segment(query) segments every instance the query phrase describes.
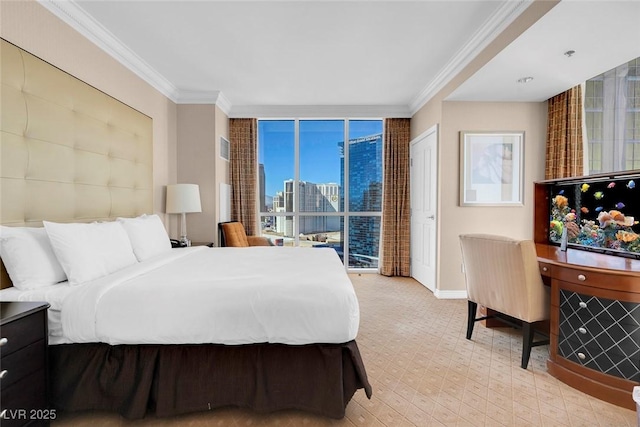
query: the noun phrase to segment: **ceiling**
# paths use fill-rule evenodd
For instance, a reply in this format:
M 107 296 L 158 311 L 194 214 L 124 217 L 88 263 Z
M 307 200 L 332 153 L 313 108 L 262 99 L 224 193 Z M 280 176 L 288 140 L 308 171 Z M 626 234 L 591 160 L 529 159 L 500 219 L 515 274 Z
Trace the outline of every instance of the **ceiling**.
M 543 101 L 567 89 L 640 56 L 640 0 L 624 1 L 570 1 L 564 0 L 556 6 L 454 91 L 447 99 L 470 101 Z M 530 82 L 523 84 L 516 81 L 527 76 L 535 78 Z M 570 57 L 564 53 L 571 50 L 576 52 Z
M 76 0 L 72 1 L 41 1 L 44 5 L 176 102 L 191 103 L 215 101 L 222 104 L 232 113 L 256 111 L 287 106 L 325 107 L 368 106 L 403 115 L 412 114 L 451 79 L 529 5 L 529 1 L 341 1 L 321 0 L 277 1 L 122 1 Z M 540 101 L 548 98 L 584 80 L 640 55 L 640 1 L 562 1 L 448 97 L 453 100 Z M 534 80 L 525 86 L 514 81 L 523 76 L 533 76 Z M 562 54 L 569 48 L 577 52 L 571 59 Z

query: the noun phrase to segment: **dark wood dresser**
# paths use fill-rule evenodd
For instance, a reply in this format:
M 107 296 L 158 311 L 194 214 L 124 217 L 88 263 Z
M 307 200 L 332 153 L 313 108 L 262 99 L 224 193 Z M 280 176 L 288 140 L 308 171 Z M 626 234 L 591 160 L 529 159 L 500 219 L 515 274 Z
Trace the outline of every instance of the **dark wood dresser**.
M 48 303 L 32 302 L 0 302 L 0 309 L 0 413 L 1 419 L 0 423 L 3 427 L 22 426 L 46 426 L 56 415 L 48 408 L 47 387 L 48 376 L 47 349 L 48 338 L 47 321 L 47 313 Z
M 535 183 L 534 236 L 540 271 L 544 281 L 551 289 L 550 332 L 550 354 L 547 366 L 549 373 L 563 382 L 590 395 L 613 404 L 635 410 L 636 406 L 632 396 L 634 386 L 640 385 L 640 260 L 615 254 L 584 250 L 589 248 L 569 248 L 563 252 L 558 245 L 549 244 L 550 208 L 549 182 Z
M 635 409 L 632 393 L 633 387 L 640 384 L 640 261 L 571 249 L 564 252 L 555 246 L 536 244 L 541 273 L 551 286 L 551 315 L 550 356 L 547 365 L 550 374 L 573 387 L 602 400 L 631 409 Z

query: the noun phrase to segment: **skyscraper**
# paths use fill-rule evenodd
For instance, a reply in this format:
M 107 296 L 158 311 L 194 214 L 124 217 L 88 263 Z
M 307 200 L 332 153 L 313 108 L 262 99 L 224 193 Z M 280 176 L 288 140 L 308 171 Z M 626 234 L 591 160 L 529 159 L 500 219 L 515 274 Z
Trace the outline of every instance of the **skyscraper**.
M 267 212 L 265 186 L 265 173 L 264 164 L 260 163 L 258 171 L 259 185 L 259 194 L 260 212 Z
M 297 193 L 300 212 L 337 212 L 339 207 L 340 193 L 340 186 L 336 183 L 327 183 L 317 184 L 301 180 L 298 184 L 298 191 Z M 302 234 L 332 232 L 340 230 L 341 219 L 336 216 L 317 216 L 299 216 L 299 233 Z M 293 180 L 284 181 L 283 205 L 286 211 L 293 212 L 294 201 Z M 277 228 L 277 232 L 282 233 L 288 237 L 293 237 L 294 231 L 293 226 L 292 217 L 288 217 L 281 226 Z M 274 199 L 274 209 L 275 207 L 275 197 Z
M 359 212 L 381 212 L 382 206 L 382 155 L 382 133 L 349 140 L 348 146 L 349 152 L 349 210 L 351 214 Z M 380 217 L 362 216 L 355 216 L 351 215 L 349 225 L 349 242 L 350 264 L 356 263 L 372 267 L 377 266 L 380 226 Z M 341 162 L 341 186 L 344 186 L 344 142 L 337 143 L 343 151 Z M 341 207 L 345 201 L 341 199 Z

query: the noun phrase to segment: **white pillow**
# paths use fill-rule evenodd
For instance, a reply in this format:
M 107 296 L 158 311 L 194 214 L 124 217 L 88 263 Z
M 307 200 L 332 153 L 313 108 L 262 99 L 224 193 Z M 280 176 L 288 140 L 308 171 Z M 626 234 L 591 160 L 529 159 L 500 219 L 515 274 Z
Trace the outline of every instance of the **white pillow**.
M 55 254 L 66 274 L 71 285 L 75 285 L 101 277 L 136 263 L 137 261 L 126 232 L 119 222 L 83 223 L 73 223 L 65 224 L 43 221 L 47 233 Z
M 0 226 L 0 256 L 11 279 L 14 287 L 21 290 L 34 289 L 55 284 L 66 280 L 65 272 L 55 256 L 47 234 L 44 228 L 24 227 L 14 227 Z
M 128 235 L 136 257 L 140 262 L 152 257 L 171 250 L 172 248 L 169 237 L 163 223 L 158 215 L 144 215 L 134 218 L 118 218 L 118 220 L 123 226 Z

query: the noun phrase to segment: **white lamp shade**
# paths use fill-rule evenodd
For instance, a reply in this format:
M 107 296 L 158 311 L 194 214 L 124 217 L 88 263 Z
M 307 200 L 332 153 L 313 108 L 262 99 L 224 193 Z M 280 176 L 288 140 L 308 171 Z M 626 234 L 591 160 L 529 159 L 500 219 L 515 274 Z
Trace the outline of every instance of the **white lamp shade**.
M 179 213 L 183 213 L 202 212 L 200 199 L 199 186 L 196 184 L 176 184 L 167 186 L 166 203 L 166 213 L 172 214 Z

